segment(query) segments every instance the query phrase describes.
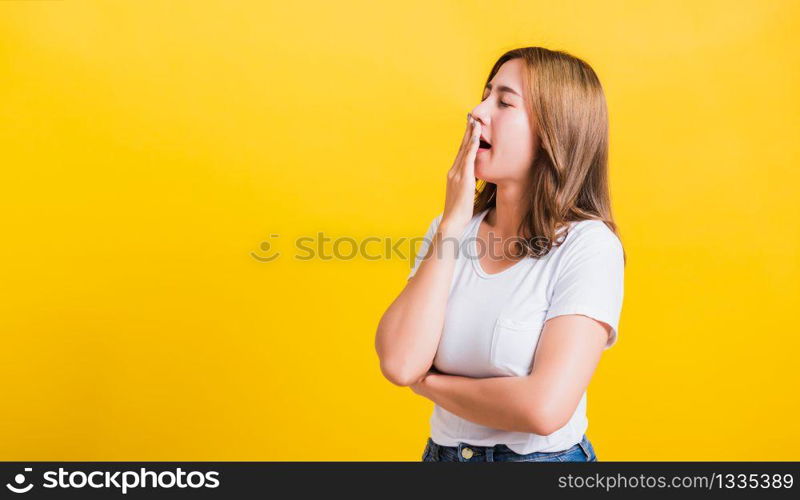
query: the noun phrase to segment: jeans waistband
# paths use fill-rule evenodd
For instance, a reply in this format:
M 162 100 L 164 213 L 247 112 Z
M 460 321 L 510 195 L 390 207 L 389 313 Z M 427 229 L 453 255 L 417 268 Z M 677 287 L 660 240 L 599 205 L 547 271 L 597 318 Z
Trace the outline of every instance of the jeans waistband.
M 450 451 L 458 456 L 485 456 L 491 450 L 492 455 L 505 454 L 520 455 L 505 444 L 498 444 L 486 446 L 478 445 L 473 445 L 467 442 L 461 442 L 456 446 L 452 446 L 440 445 L 436 443 L 429 437 L 428 442 L 435 453 L 442 448 Z M 579 448 L 590 460 L 594 455 L 593 448 L 587 437 L 584 433 L 580 441 L 562 450 L 546 451 L 533 451 L 524 455 L 535 454 L 533 453 L 545 455 L 549 453 L 556 454 L 560 454 L 575 448 Z

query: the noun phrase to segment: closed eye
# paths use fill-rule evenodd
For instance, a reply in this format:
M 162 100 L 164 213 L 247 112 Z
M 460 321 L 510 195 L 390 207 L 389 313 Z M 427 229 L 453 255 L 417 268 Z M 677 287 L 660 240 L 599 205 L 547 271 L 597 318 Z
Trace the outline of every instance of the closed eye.
M 513 107 L 513 106 L 509 104 L 502 101 L 499 101 L 501 106 L 504 107 Z M 484 98 L 483 100 L 482 98 L 482 102 L 485 101 L 486 98 Z

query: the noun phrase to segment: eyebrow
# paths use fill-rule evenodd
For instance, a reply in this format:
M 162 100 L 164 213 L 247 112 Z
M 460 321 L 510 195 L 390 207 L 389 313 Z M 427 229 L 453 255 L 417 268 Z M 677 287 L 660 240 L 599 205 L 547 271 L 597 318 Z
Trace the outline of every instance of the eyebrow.
M 520 97 L 522 96 L 516 91 L 510 87 L 503 85 L 501 85 L 497 87 L 497 88 L 499 92 L 507 92 L 512 93 Z M 491 90 L 492 88 L 492 84 L 488 83 L 485 88 Z

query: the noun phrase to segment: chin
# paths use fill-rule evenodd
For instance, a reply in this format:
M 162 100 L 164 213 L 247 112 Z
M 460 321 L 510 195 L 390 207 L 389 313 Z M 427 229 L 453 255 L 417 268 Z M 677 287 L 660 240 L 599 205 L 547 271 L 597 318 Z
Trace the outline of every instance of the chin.
M 491 173 L 487 172 L 488 168 L 476 165 L 474 173 L 476 178 L 487 182 L 496 183 Z

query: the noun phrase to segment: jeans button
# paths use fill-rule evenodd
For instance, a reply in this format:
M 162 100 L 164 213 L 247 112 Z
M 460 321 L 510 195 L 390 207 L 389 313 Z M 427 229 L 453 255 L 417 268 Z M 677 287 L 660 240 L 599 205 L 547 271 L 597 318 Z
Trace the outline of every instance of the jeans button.
M 474 454 L 473 450 L 472 450 L 469 448 L 463 448 L 461 453 L 464 458 L 466 459 L 470 459 Z

